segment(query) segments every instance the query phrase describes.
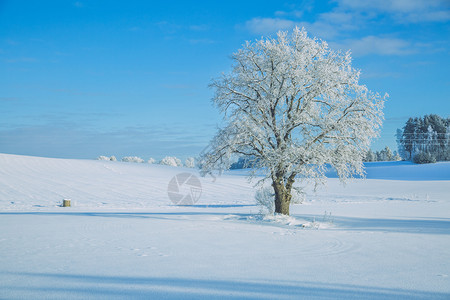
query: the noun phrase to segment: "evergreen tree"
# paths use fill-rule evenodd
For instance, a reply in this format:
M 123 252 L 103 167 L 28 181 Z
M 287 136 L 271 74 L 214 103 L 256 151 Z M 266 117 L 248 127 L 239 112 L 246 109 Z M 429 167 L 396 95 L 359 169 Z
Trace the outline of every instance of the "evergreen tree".
M 413 144 L 414 138 L 414 131 L 415 125 L 414 120 L 413 118 L 409 118 L 406 123 L 403 129 L 402 137 L 401 142 L 402 140 L 404 150 L 406 155 L 406 159 L 409 160 L 411 159 L 413 155 L 414 143 Z
M 383 155 L 381 151 L 376 151 L 375 154 L 376 160 L 374 161 L 383 161 Z
M 382 151 L 383 161 L 392 161 L 393 159 L 393 154 L 389 147 L 387 145 Z
M 406 159 L 406 152 L 403 140 L 403 132 L 401 129 L 397 129 L 396 134 L 396 139 L 398 150 L 398 154 L 401 158 Z
M 393 155 L 393 159 L 391 160 L 396 161 L 401 161 L 402 159 L 402 157 L 396 152 L 398 151 L 394 151 Z
M 434 158 L 439 161 L 446 160 L 450 160 L 450 118 L 446 118 L 446 119 L 434 114 L 430 114 L 423 117 L 409 118 L 403 128 L 403 131 L 399 129 L 396 134 L 399 153 L 404 159 L 413 160 L 415 155 L 422 153 L 420 161 L 425 155 Z

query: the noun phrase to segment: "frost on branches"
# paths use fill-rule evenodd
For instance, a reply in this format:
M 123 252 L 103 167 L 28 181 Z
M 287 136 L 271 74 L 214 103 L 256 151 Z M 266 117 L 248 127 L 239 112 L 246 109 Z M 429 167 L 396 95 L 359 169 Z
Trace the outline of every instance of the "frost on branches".
M 265 172 L 265 179 L 271 180 L 275 195 L 275 212 L 288 215 L 292 196 L 291 192 L 296 179 L 303 181 L 311 181 L 316 184 L 321 183 L 325 177 L 325 164 L 329 164 L 336 169 L 340 179 L 344 180 L 353 174 L 364 175 L 362 160 L 369 148 L 370 140 L 378 135 L 383 116 L 382 110 L 385 98 L 368 90 L 366 86 L 358 84 L 360 72 L 352 68 L 350 53 L 333 52 L 324 41 L 308 37 L 304 29 L 295 28 L 292 33 L 278 32 L 277 37 L 248 42 L 232 56 L 233 63 L 232 71 L 213 81 L 211 85 L 215 90 L 213 101 L 225 116 L 226 126 L 219 131 L 212 141 L 208 150 L 202 154 L 200 164 L 203 174 L 216 170 L 228 169 L 237 155 L 248 157 L 252 166 Z

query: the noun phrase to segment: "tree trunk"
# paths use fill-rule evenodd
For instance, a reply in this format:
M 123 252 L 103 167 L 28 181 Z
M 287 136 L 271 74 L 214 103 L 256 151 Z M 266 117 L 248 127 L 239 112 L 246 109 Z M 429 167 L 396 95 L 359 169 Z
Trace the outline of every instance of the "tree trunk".
M 273 181 L 272 187 L 273 186 L 275 194 L 275 213 L 283 214 L 285 215 L 289 215 L 289 211 L 290 203 L 292 197 L 290 187 L 289 189 L 284 186 L 282 180 L 278 180 L 274 182 Z

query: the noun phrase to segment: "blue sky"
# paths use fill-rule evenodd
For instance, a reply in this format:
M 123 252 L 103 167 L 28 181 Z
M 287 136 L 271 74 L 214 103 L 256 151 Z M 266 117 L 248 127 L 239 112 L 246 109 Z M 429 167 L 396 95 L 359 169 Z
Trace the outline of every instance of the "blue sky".
M 402 127 L 408 117 L 434 113 L 447 117 L 450 111 L 450 2 L 445 0 L 390 0 L 370 1 L 348 0 L 318 1 L 42 1 L 0 1 L 0 152 L 5 153 L 68 158 L 93 158 L 104 155 L 153 157 L 159 159 L 167 155 L 180 157 L 195 156 L 206 146 L 220 125 L 221 116 L 210 102 L 213 91 L 207 87 L 212 78 L 230 70 L 230 56 L 247 40 L 252 40 L 303 25 L 310 35 L 326 40 L 333 49 L 352 50 L 354 67 L 362 70 L 361 82 L 371 90 L 391 94 L 385 108 L 385 123 L 380 137 L 371 147 L 377 151 L 387 145 L 395 149 L 395 130 Z

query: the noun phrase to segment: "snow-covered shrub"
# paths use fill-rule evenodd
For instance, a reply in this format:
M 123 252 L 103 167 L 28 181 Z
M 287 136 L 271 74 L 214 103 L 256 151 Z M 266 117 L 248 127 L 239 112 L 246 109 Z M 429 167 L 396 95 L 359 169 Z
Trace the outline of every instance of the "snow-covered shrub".
M 306 197 L 306 193 L 304 192 L 302 188 L 298 187 L 293 187 L 293 190 L 291 202 L 293 204 L 302 204 L 304 201 Z
M 150 164 L 154 164 L 156 162 L 155 159 L 151 158 L 148 159 L 150 160 L 146 161 Z
M 98 158 L 97 156 L 97 160 L 111 160 L 106 156 L 99 156 Z
M 275 210 L 275 206 L 274 203 L 275 197 L 273 189 L 271 186 L 269 186 L 258 189 L 255 194 L 255 199 L 257 203 L 260 207 L 261 209 L 261 213 L 264 213 L 264 209 L 266 212 L 266 214 L 273 215 Z
M 192 157 L 188 157 L 185 162 L 185 167 L 190 168 L 195 168 L 195 159 Z
M 117 158 L 114 156 L 112 156 L 108 159 L 111 161 L 117 161 Z
M 417 164 L 423 164 L 432 163 L 436 163 L 436 159 L 433 155 L 428 152 L 420 152 L 413 157 L 413 162 Z
M 122 162 L 129 162 L 142 163 L 145 161 L 141 158 L 136 156 L 127 156 L 129 157 L 124 157 L 122 158 Z
M 161 166 L 162 165 L 173 166 L 177 167 L 178 166 L 182 166 L 182 164 L 181 160 L 175 157 L 167 156 L 160 161 Z

